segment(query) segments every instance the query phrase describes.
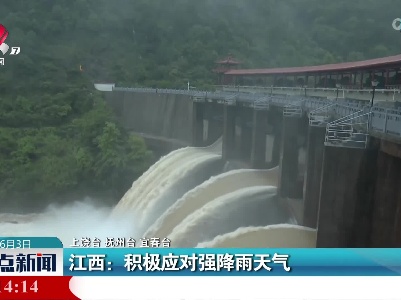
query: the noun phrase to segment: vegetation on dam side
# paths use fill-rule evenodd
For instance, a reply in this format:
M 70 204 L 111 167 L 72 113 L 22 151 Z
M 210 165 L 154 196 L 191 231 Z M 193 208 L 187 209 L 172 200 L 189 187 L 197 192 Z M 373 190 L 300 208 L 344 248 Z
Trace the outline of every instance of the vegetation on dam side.
M 131 185 L 133 181 L 149 167 L 151 156 L 142 138 L 127 133 L 118 125 L 110 109 L 102 98 L 79 71 L 66 72 L 68 85 L 58 86 L 50 81 L 48 86 L 23 93 L 2 95 L 0 106 L 0 199 L 3 209 L 22 209 L 43 208 L 45 204 L 80 199 L 86 196 L 118 200 Z
M 188 80 L 196 88 L 209 88 L 216 82 L 210 70 L 214 68 L 214 61 L 231 53 L 243 63 L 243 67 L 262 67 L 295 66 L 365 59 L 400 53 L 401 37 L 391 26 L 392 20 L 397 17 L 398 0 L 341 0 L 337 1 L 321 0 L 201 0 L 144 0 L 126 1 L 122 0 L 30 1 L 15 0 L 2 3 L 0 21 L 10 32 L 7 42 L 10 46 L 21 46 L 21 53 L 17 56 L 6 56 L 0 74 L 0 203 L 5 207 L 25 201 L 32 204 L 60 200 L 63 194 L 78 198 L 94 191 L 101 194 L 111 190 L 117 199 L 149 165 L 149 153 L 142 139 L 127 134 L 116 122 L 113 115 L 105 105 L 101 95 L 93 89 L 93 82 L 106 81 L 122 85 L 185 88 Z

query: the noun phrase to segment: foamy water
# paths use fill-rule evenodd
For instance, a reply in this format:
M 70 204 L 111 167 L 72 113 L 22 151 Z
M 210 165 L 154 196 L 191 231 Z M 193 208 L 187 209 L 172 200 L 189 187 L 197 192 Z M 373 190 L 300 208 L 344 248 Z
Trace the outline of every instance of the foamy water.
M 112 216 L 120 217 L 129 213 L 136 213 L 137 218 L 141 218 L 145 209 L 153 203 L 157 202 L 159 197 L 176 182 L 185 177 L 188 171 L 198 165 L 203 163 L 209 159 L 214 159 L 221 156 L 221 138 L 218 141 L 209 147 L 201 148 L 187 147 L 176 150 L 163 157 L 151 167 L 139 178 L 135 181 L 130 189 L 126 193 L 112 212 Z
M 112 208 L 101 207 L 94 201 L 88 199 L 80 202 L 75 202 L 66 206 L 51 206 L 43 214 L 31 215 L 26 217 L 17 215 L 8 215 L 8 219 L 0 218 L 0 236 L 55 236 L 59 238 L 65 246 L 70 246 L 74 238 L 81 239 L 82 237 L 97 238 L 103 240 L 109 237 L 128 237 L 132 236 L 132 220 L 116 220 L 110 221 L 108 217 Z M 19 224 L 8 223 L 15 221 Z
M 184 162 L 177 167 L 177 171 L 169 176 L 166 184 L 155 187 L 153 197 L 151 193 L 146 197 L 149 203 L 146 207 L 138 210 L 141 214 L 141 218 L 138 219 L 138 225 L 141 229 L 141 233 L 158 219 L 157 218 L 180 198 L 188 189 L 184 191 L 181 189 L 185 186 L 191 188 L 201 183 L 206 179 L 210 177 L 211 173 L 215 172 L 216 166 L 220 166 L 221 157 L 220 155 L 212 154 L 204 154 L 202 155 L 197 155 L 193 158 Z M 209 176 L 198 182 L 194 185 L 190 186 L 193 181 L 200 180 L 196 177 L 203 174 L 208 174 Z
M 282 205 L 281 207 L 276 195 L 277 187 L 261 186 L 257 186 L 241 189 L 217 198 L 191 214 L 186 218 L 175 228 L 169 236 L 174 247 L 195 247 L 198 243 L 213 239 L 215 236 L 231 232 L 239 227 L 267 225 L 287 222 L 291 217 Z
M 276 186 L 278 177 L 278 168 L 267 170 L 235 170 L 215 176 L 188 192 L 180 199 L 173 204 L 148 230 L 144 235 L 148 237 L 164 237 L 169 235 L 175 227 L 185 219 L 190 214 L 217 198 L 224 195 L 246 187 L 267 185 Z
M 154 174 L 154 179 L 152 182 L 153 186 L 145 188 L 146 193 L 138 196 L 135 192 L 132 199 L 139 199 L 136 209 L 144 212 L 156 202 L 159 197 L 163 195 L 163 192 L 176 182 L 185 177 L 189 171 L 211 158 L 217 158 L 222 157 L 216 154 L 206 152 L 203 149 L 187 148 L 183 156 L 178 156 L 172 159 L 168 167 L 164 169 L 159 169 Z
M 211 241 L 200 243 L 195 247 L 199 248 L 268 248 L 316 248 L 317 231 L 313 229 L 301 226 L 286 224 L 278 224 L 261 227 L 255 227 L 239 228 L 233 232 L 218 236 L 217 236 Z
M 153 165 L 141 176 L 134 182 L 131 188 L 127 191 L 113 211 L 113 214 L 120 214 L 128 209 L 131 210 L 143 205 L 142 203 L 143 195 L 145 196 L 151 192 L 159 178 L 165 178 L 168 174 L 167 172 L 173 169 L 175 164 L 179 161 L 193 154 L 193 148 L 186 147 L 176 150 L 161 158 Z

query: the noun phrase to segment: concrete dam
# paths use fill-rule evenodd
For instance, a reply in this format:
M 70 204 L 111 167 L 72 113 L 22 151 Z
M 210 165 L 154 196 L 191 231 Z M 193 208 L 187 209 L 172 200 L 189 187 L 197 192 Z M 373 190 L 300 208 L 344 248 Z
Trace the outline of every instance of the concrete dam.
M 207 223 L 209 219 L 191 215 L 188 210 L 185 216 L 174 219 L 176 212 L 185 208 L 185 202 L 200 190 L 215 186 L 218 181 L 224 181 L 224 172 L 259 172 L 264 175 L 258 178 L 250 191 L 241 190 L 228 200 L 220 199 L 220 211 L 209 206 L 213 199 L 224 197 L 223 192 L 204 191 L 202 203 L 197 204 L 198 209 L 213 210 L 214 222 L 221 227 L 231 227 L 222 232 L 216 231 L 216 242 L 209 236 L 189 242 L 183 246 L 210 245 L 237 245 L 233 241 L 243 234 L 244 228 L 251 226 L 261 236 L 269 236 L 270 230 L 279 224 L 291 231 L 288 236 L 302 232 L 303 239 L 311 242 L 290 243 L 286 241 L 264 245 L 303 247 L 401 247 L 401 202 L 398 181 L 401 170 L 400 125 L 400 113 L 394 104 L 384 100 L 370 108 L 367 100 L 342 98 L 334 99 L 306 94 L 284 95 L 277 93 L 250 93 L 246 90 L 209 92 L 175 90 L 121 88 L 112 87 L 110 91 L 104 91 L 105 97 L 126 129 L 142 135 L 150 146 L 158 149 L 160 153 L 171 155 L 170 162 L 178 168 L 179 160 L 173 161 L 173 156 L 181 155 L 183 161 L 187 160 L 188 168 L 199 168 L 208 161 L 215 166 L 219 164 L 227 166 L 221 176 L 214 170 L 192 185 L 166 202 L 152 199 L 128 205 L 127 195 L 116 205 L 126 210 L 129 206 L 146 209 L 153 217 L 148 220 L 141 234 L 168 234 L 178 240 L 191 234 L 195 236 L 212 229 L 198 225 Z M 216 221 L 220 217 L 224 220 L 229 201 L 237 208 L 232 211 L 234 215 L 246 210 L 247 200 L 253 207 L 243 224 Z M 267 202 L 274 202 L 274 214 L 282 216 L 266 223 L 262 220 L 272 218 Z M 192 154 L 171 154 L 186 146 L 196 147 Z M 241 180 L 250 180 L 247 176 L 238 175 L 232 186 L 241 185 Z M 205 149 L 214 143 L 214 150 L 206 154 Z M 199 165 L 193 157 L 197 156 L 205 158 Z M 222 236 L 231 242 L 218 244 Z M 183 178 L 194 176 L 186 170 Z M 259 246 L 246 239 L 250 244 L 241 247 Z M 235 170 L 226 169 L 232 162 Z M 273 180 L 273 173 L 277 175 L 277 181 Z M 254 205 L 246 197 L 254 199 Z M 209 193 L 210 199 L 204 197 Z

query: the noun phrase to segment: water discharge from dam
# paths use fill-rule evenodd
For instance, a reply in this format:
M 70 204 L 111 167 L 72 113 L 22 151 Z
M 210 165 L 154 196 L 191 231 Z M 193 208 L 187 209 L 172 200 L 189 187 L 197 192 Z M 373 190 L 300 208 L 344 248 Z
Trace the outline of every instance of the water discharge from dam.
M 316 242 L 316 230 L 309 228 L 295 225 L 285 224 L 278 224 L 276 225 L 271 225 L 264 227 L 246 227 L 237 229 L 233 232 L 217 236 L 212 241 L 200 243 L 195 247 L 200 248 L 241 248 L 245 246 L 251 248 L 315 248 Z
M 215 199 L 219 197 L 233 192 L 240 189 L 249 187 L 266 185 L 277 186 L 278 168 L 268 170 L 235 170 L 227 172 L 211 178 L 185 194 L 182 198 L 177 201 L 167 210 L 159 218 L 148 230 L 144 236 L 169 236 L 173 229 L 189 215 Z
M 128 191 L 114 209 L 111 216 L 113 218 L 126 218 L 130 215 L 135 216 L 135 224 L 137 232 L 141 234 L 148 227 L 156 220 L 159 215 L 169 207 L 187 191 L 197 186 L 220 170 L 215 170 L 220 166 L 222 142 L 221 138 L 212 145 L 204 148 L 197 148 L 189 147 L 177 150 L 162 158 L 138 179 Z
M 130 189 L 126 193 L 114 209 L 113 214 L 118 214 L 128 209 L 142 209 L 148 205 L 155 197 L 159 197 L 160 195 L 171 182 L 185 176 L 183 170 L 188 171 L 188 165 L 185 165 L 185 162 L 191 163 L 191 159 L 196 161 L 200 156 L 212 156 L 219 157 L 221 152 L 222 142 L 220 138 L 218 141 L 209 147 L 201 148 L 186 147 L 173 151 L 160 159 L 145 172 L 140 178 L 135 181 Z M 197 163 L 202 162 L 200 158 Z
M 174 247 L 315 247 L 316 231 L 295 225 L 293 214 L 276 195 L 279 172 L 278 168 L 267 170 L 257 170 L 241 169 L 222 173 L 223 165 L 221 158 L 222 143 L 220 139 L 210 147 L 198 148 L 189 147 L 176 150 L 163 157 L 137 180 L 121 199 L 114 209 L 106 208 L 98 208 L 95 202 L 78 202 L 62 207 L 52 206 L 42 214 L 23 216 L 0 214 L 0 236 L 58 236 L 63 242 L 65 246 L 69 246 L 74 238 L 88 237 L 92 238 L 97 237 L 102 240 L 108 237 L 133 237 L 137 239 L 144 237 L 168 237 Z
M 113 220 L 109 220 L 110 207 L 100 207 L 95 201 L 88 198 L 63 206 L 53 205 L 47 208 L 43 213 L 28 215 L 0 214 L 0 236 L 56 236 L 60 238 L 63 243 L 67 247 L 72 244 L 73 238 L 92 237 L 96 237 L 103 240 L 109 237 L 122 237 L 131 235 L 130 228 L 132 221 L 127 219 Z
M 177 226 L 169 236 L 173 246 L 182 248 L 195 247 L 198 243 L 210 240 L 219 235 L 231 232 L 241 227 L 258 226 L 273 224 L 286 223 L 290 218 L 287 212 L 276 202 L 276 187 L 261 186 L 247 188 L 241 189 L 217 198 L 192 213 Z

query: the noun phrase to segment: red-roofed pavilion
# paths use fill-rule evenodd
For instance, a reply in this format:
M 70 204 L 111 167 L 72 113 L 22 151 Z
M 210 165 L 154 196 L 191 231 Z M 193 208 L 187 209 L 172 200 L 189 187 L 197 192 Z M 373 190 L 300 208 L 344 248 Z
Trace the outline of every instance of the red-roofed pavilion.
M 226 76 L 223 75 L 228 72 L 236 69 L 241 63 L 233 58 L 231 54 L 230 53 L 227 57 L 221 60 L 215 62 L 217 65 L 215 69 L 213 71 L 218 74 L 218 84 L 222 84 L 223 85 L 231 83 L 229 82 L 230 78 Z
M 374 79 L 380 82 L 378 88 L 392 88 L 401 85 L 401 55 L 397 55 L 387 57 L 355 62 L 350 62 L 312 66 L 285 68 L 255 69 L 239 69 L 235 70 L 231 69 L 225 72 L 223 82 L 239 85 L 294 86 L 325 87 L 335 87 L 339 84 L 343 87 L 359 89 L 366 87 L 371 87 L 370 82 Z M 313 82 L 309 79 L 313 76 Z

